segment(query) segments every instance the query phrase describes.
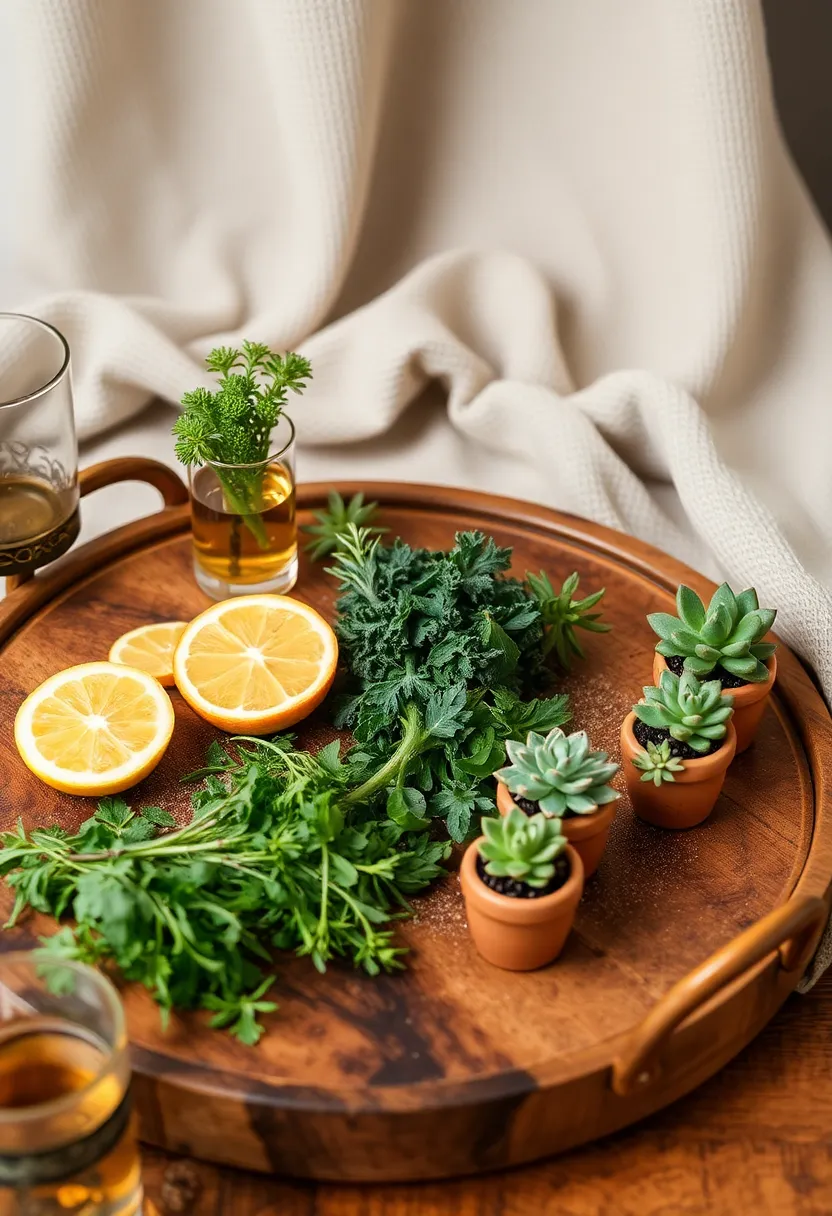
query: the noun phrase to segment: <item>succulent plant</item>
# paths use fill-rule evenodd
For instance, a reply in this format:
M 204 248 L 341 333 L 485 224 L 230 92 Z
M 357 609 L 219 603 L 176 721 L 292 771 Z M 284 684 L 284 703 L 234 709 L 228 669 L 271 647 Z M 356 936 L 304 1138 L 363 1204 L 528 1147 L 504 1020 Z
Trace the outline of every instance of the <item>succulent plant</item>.
M 723 738 L 727 730 L 727 723 L 733 712 L 733 698 L 723 692 L 718 680 L 700 683 L 692 673 L 685 672 L 679 677 L 669 671 L 663 671 L 658 686 L 644 686 L 645 701 L 633 707 L 636 716 L 649 727 L 667 730 L 672 738 L 688 744 L 695 752 L 705 753 L 710 749 L 712 742 Z
M 658 787 L 664 782 L 675 782 L 674 773 L 683 771 L 685 766 L 681 758 L 671 755 L 669 741 L 665 740 L 658 746 L 651 741 L 647 743 L 646 750 L 634 756 L 632 762 L 635 767 L 642 771 L 641 782 L 652 782 Z
M 568 812 L 579 815 L 593 813 L 599 806 L 615 800 L 620 795 L 606 783 L 618 772 L 618 764 L 609 762 L 607 752 L 591 751 L 587 732 L 579 731 L 567 736 L 562 729 L 555 727 L 545 736 L 529 731 L 525 743 L 509 740 L 506 747 L 511 764 L 497 771 L 495 775 L 513 793 L 538 803 L 540 809 L 545 815 L 559 817 Z
M 561 821 L 539 813 L 529 818 L 517 808 L 513 808 L 506 816 L 484 817 L 481 822 L 484 839 L 478 848 L 488 874 L 494 877 L 508 877 L 536 888 L 542 888 L 551 880 L 555 871 L 554 861 L 565 849 L 567 841 L 561 830 Z
M 707 609 L 697 594 L 684 584 L 679 586 L 676 599 L 678 618 L 666 613 L 648 614 L 647 621 L 661 640 L 655 649 L 665 657 L 684 656 L 684 670 L 698 677 L 709 674 L 718 664 L 733 675 L 748 682 L 763 682 L 769 677 L 765 662 L 775 652 L 776 644 L 760 641 L 775 621 L 776 610 L 760 609 L 756 592 L 752 587 L 735 595 L 727 583 L 723 583 L 714 594 Z
M 554 649 L 561 666 L 569 671 L 573 655 L 584 658 L 584 653 L 575 635 L 576 628 L 598 633 L 610 631 L 611 625 L 599 621 L 600 613 L 594 613 L 590 610 L 599 602 L 605 593 L 604 588 L 582 599 L 572 599 L 578 588 L 579 577 L 576 571 L 566 579 L 560 591 L 556 591 L 547 575 L 542 571 L 538 576 L 527 572 L 527 582 L 538 604 L 545 629 L 543 648 L 544 656 Z

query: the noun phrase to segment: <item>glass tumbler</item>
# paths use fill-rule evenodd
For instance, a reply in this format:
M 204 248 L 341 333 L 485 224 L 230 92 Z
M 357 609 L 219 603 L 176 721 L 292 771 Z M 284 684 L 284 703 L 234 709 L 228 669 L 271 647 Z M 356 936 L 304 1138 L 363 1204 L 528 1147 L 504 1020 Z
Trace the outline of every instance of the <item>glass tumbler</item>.
M 70 350 L 64 337 L 53 326 L 30 316 L 0 312 L 0 576 L 25 576 L 63 554 L 74 543 L 79 531 L 77 453 L 70 371 Z
M 0 956 L 0 1212 L 5 1216 L 131 1216 L 142 1211 L 140 1164 L 131 1105 L 128 1049 L 122 1007 L 114 987 L 93 968 L 51 958 L 46 950 Z
M 289 417 L 282 414 L 271 436 L 272 454 L 263 461 L 240 465 L 212 462 L 189 468 L 189 480 L 196 582 L 206 594 L 218 600 L 241 594 L 289 592 L 297 580 L 298 565 L 294 452 L 295 432 Z

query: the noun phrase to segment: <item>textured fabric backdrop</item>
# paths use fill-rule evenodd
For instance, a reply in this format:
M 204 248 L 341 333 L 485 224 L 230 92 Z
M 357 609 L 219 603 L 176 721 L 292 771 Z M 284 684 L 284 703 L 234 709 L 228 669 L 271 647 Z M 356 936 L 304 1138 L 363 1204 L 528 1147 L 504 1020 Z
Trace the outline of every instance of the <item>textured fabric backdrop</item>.
M 246 336 L 301 349 L 314 361 L 315 383 L 293 412 L 310 469 L 347 472 L 365 455 L 414 480 L 456 482 L 536 499 L 630 532 L 760 591 L 762 602 L 781 606 L 777 627 L 811 661 L 832 694 L 832 499 L 828 397 L 832 377 L 832 259 L 827 238 L 785 151 L 772 105 L 761 13 L 750 0 L 246 0 L 4 0 L 14 12 L 15 120 L 20 134 L 13 178 L 21 264 L 45 294 L 28 305 L 67 333 L 73 350 L 80 430 L 88 438 L 133 416 L 156 394 L 173 403 L 200 379 L 200 359 L 212 345 Z M 421 391 L 438 381 L 447 405 L 440 418 Z M 151 430 L 158 449 L 168 425 L 156 412 Z

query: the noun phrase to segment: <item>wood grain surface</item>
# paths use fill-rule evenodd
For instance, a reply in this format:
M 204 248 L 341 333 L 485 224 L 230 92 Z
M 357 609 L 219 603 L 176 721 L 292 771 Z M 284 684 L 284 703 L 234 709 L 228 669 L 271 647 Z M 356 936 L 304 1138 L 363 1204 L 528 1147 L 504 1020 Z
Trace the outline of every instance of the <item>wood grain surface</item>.
M 471 1179 L 429 1184 L 370 1186 L 317 1185 L 273 1179 L 177 1158 L 149 1148 L 143 1153 L 146 1192 L 163 1216 L 401 1216 L 827 1216 L 832 1210 L 832 976 L 826 976 L 808 996 L 793 996 L 747 1049 L 694 1093 L 638 1125 L 538 1165 Z
M 305 959 L 282 962 L 274 990 L 281 1007 L 256 1051 L 208 1028 L 200 1015 L 179 1015 L 163 1035 L 153 1003 L 143 990 L 124 990 L 143 1133 L 152 1143 L 252 1169 L 336 1179 L 420 1178 L 496 1169 L 600 1136 L 674 1100 L 722 1066 L 762 1028 L 798 980 L 799 968 L 786 969 L 776 947 L 800 927 L 804 961 L 820 927 L 817 900 L 827 898 L 832 866 L 827 777 L 832 751 L 830 717 L 804 669 L 783 647 L 778 686 L 755 746 L 732 765 L 719 803 L 707 823 L 688 833 L 667 833 L 636 820 L 623 797 L 600 870 L 588 885 L 570 941 L 556 966 L 510 979 L 481 960 L 470 942 L 455 874 L 415 904 L 416 916 L 401 932 L 413 949 L 405 974 L 372 980 L 335 966 L 321 978 Z M 0 608 L 0 778 L 6 791 L 0 823 L 56 821 L 74 826 L 90 812 L 85 802 L 48 792 L 19 764 L 9 726 L 24 694 L 61 667 L 102 656 L 120 633 L 150 620 L 185 619 L 207 605 L 193 579 L 186 509 L 175 506 L 79 549 L 62 568 L 13 592 Z M 588 662 L 560 686 L 573 693 L 574 726 L 588 729 L 595 745 L 616 753 L 618 724 L 649 678 L 654 638 L 643 617 L 673 604 L 671 590 L 681 578 L 707 594 L 707 581 L 639 542 L 542 508 L 460 491 L 390 485 L 360 487 L 384 503 L 384 524 L 410 542 L 446 548 L 458 529 L 481 527 L 515 549 L 515 573 L 544 569 L 557 581 L 578 568 L 587 590 L 606 584 L 605 616 L 615 632 L 589 640 Z M 177 782 L 217 734 L 173 694 L 177 723 L 174 746 L 133 798 L 187 813 L 187 793 Z M 296 594 L 331 615 L 333 586 L 321 569 L 303 562 Z M 718 984 L 700 987 L 710 956 L 734 942 Z M 753 925 L 778 907 L 783 937 L 760 937 Z M 305 487 L 300 493 L 301 518 L 323 499 L 326 487 Z M 312 744 L 330 734 L 321 716 L 305 725 L 303 737 Z M 22 928 L 28 938 L 50 926 L 34 920 Z M 613 1090 L 613 1068 L 629 1082 Z M 141 475 L 134 461 L 117 477 Z

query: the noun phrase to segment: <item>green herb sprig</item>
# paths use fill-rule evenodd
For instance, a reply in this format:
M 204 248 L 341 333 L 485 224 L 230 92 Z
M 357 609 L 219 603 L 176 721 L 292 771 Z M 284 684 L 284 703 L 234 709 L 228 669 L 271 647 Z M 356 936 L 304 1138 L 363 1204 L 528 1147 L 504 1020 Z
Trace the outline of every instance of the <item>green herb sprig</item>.
M 387 786 L 394 786 L 387 813 L 401 817 L 420 812 L 443 819 L 453 840 L 462 841 L 468 837 L 477 814 L 494 809 L 492 774 L 504 762 L 506 738 L 524 738 L 530 729 L 545 732 L 570 720 L 567 695 L 528 700 L 523 698 L 543 680 L 543 629 L 538 605 L 522 582 L 506 575 L 512 553 L 480 533 L 459 533 L 450 552 L 414 548 L 399 540 L 385 547 L 369 531 L 350 522 L 337 534 L 331 572 L 340 584 L 336 629 L 349 672 L 348 693 L 337 712 L 336 725 L 350 727 L 358 741 L 356 760 L 363 758 L 369 777 L 355 790 L 355 798 L 367 798 Z
M 1 837 L 0 870 L 16 895 L 11 926 L 28 906 L 56 917 L 72 916 L 76 927 L 65 926 L 45 944 L 53 954 L 93 963 L 115 963 L 125 979 L 145 984 L 165 1014 L 173 1007 L 208 1009 L 214 1026 L 226 1027 L 245 1043 L 255 1043 L 261 1034 L 260 1015 L 277 1007 L 268 999 L 270 946 L 308 956 L 321 971 L 332 958 L 344 957 L 371 974 L 400 967 L 403 951 L 393 940 L 392 923 L 407 909 L 406 897 L 435 880 L 450 846 L 388 819 L 368 816 L 357 807 L 348 815 L 342 794 L 349 772 L 339 761 L 337 741 L 315 758 L 291 751 L 291 744 L 258 744 L 234 758 L 216 744 L 209 757 L 207 788 L 195 794 L 193 819 L 186 826 L 161 833 L 157 824 L 169 825 L 173 818 L 155 807 L 136 814 L 120 799 L 104 799 L 95 814 L 72 836 L 58 828 L 17 830 Z
M 310 361 L 295 352 L 279 355 L 261 343 L 244 341 L 240 348 L 220 347 L 211 351 L 206 360 L 208 370 L 219 374 L 219 388 L 214 392 L 201 387 L 185 393 L 182 399 L 183 409 L 173 426 L 176 456 L 186 467 L 212 463 L 230 510 L 241 517 L 261 548 L 267 548 L 269 542 L 261 516 L 264 468 L 220 468 L 216 465 L 235 466 L 260 465 L 269 458 L 271 435 L 285 406 L 289 392 L 301 393 L 312 375 Z

